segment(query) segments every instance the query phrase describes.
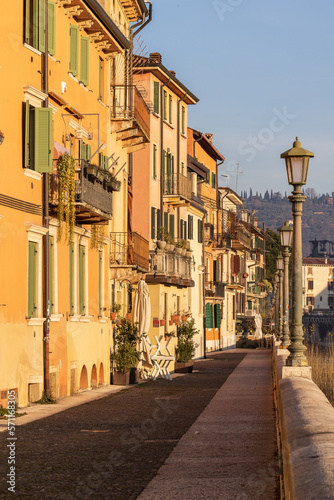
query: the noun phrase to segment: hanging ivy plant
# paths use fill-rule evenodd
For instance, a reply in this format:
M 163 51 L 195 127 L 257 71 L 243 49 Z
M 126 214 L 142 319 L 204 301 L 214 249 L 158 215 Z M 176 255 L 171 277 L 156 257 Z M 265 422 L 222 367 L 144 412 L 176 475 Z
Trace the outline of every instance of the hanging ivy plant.
M 66 239 L 68 243 L 72 242 L 75 223 L 75 161 L 73 157 L 66 153 L 64 155 L 60 156 L 57 162 L 58 188 L 58 218 L 59 222 L 57 239 L 60 240 L 62 236 L 64 225 L 66 222 Z
M 103 248 L 104 238 L 104 225 L 93 224 L 92 226 L 91 233 L 90 247 L 93 249 L 94 248 L 100 250 Z

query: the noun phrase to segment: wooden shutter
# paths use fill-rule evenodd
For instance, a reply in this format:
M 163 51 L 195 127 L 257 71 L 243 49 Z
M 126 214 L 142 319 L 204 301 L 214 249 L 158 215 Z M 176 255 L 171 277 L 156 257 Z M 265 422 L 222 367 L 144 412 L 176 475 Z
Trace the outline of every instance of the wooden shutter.
M 29 101 L 25 101 L 25 125 L 24 146 L 24 164 L 25 168 L 29 168 L 30 166 L 30 106 Z
M 157 159 L 157 147 L 154 143 L 153 145 L 153 179 L 156 179 L 157 175 L 156 161 Z
M 74 252 L 73 243 L 70 243 L 69 248 L 69 305 L 70 315 L 74 315 Z
M 53 55 L 55 54 L 56 32 L 56 4 L 53 2 L 48 2 L 48 50 L 49 54 Z
M 39 5 L 38 26 L 38 48 L 41 52 L 45 52 L 45 0 L 39 0 Z
M 171 234 L 174 239 L 175 232 L 174 229 L 174 214 L 170 214 L 169 217 L 169 231 Z
M 167 120 L 167 93 L 164 89 L 163 93 L 164 91 L 164 101 L 163 118 L 165 120 Z
M 187 221 L 184 221 L 184 239 L 187 239 Z
M 50 314 L 54 313 L 54 237 L 50 236 L 49 237 L 49 306 Z
M 32 46 L 38 50 L 39 50 L 39 1 L 41 0 L 32 0 L 33 4 L 32 17 Z
M 81 37 L 81 60 L 80 75 L 80 79 L 82 83 L 86 86 L 88 86 L 89 80 L 89 38 L 87 37 Z
M 34 122 L 34 171 L 52 173 L 52 119 L 53 113 L 51 108 L 35 108 L 34 113 L 35 118 Z
M 102 306 L 103 308 L 102 299 L 103 292 L 102 289 L 102 281 L 103 283 L 102 276 L 103 269 L 102 266 L 103 261 L 102 258 L 102 251 L 99 251 L 98 254 L 98 300 L 99 316 L 102 316 Z
M 171 125 L 172 121 L 172 97 L 173 96 L 169 95 L 169 122 Z
M 76 26 L 71 25 L 70 28 L 70 60 L 69 71 L 75 76 L 79 75 L 78 74 L 78 46 L 79 36 L 78 27 Z
M 103 61 L 100 57 L 99 59 L 99 99 L 102 100 L 103 80 Z
M 37 243 L 29 241 L 28 244 L 28 311 L 27 315 L 29 318 L 36 317 L 37 313 Z
M 159 82 L 154 81 L 154 112 L 157 114 L 159 114 Z
M 92 153 L 91 146 L 92 145 L 88 144 L 86 146 L 86 160 L 89 161 L 91 160 Z
M 208 302 L 205 306 L 205 327 L 208 328 L 213 328 L 213 311 L 212 304 L 208 304 Z
M 164 228 L 167 233 L 168 231 L 168 212 L 164 212 Z
M 30 8 L 31 0 L 25 0 L 25 24 L 24 28 L 25 30 L 25 34 L 24 41 L 29 44 L 30 40 Z
M 193 239 L 193 216 L 189 215 L 188 216 L 188 239 Z
M 184 134 L 185 134 L 185 108 L 186 107 L 182 106 L 182 118 L 181 133 Z
M 214 172 L 212 172 L 212 188 L 215 188 L 216 186 L 216 176 Z
M 101 167 L 102 169 L 103 165 L 103 153 L 99 153 L 99 167 Z
M 220 328 L 221 320 L 221 315 L 220 304 L 215 304 L 214 307 L 214 322 L 215 328 Z
M 157 209 L 157 218 L 156 225 L 157 229 L 160 228 L 161 224 L 160 218 L 161 216 L 161 210 L 159 209 Z
M 103 158 L 103 168 L 106 170 L 108 170 L 108 156 L 104 155 Z
M 155 239 L 156 229 L 154 228 L 156 228 L 155 224 L 156 210 L 154 207 L 151 207 L 151 238 L 154 239 Z
M 79 245 L 79 314 L 81 315 L 85 315 L 85 248 L 83 245 Z
M 203 242 L 203 224 L 201 219 L 198 219 L 198 242 L 201 243 Z

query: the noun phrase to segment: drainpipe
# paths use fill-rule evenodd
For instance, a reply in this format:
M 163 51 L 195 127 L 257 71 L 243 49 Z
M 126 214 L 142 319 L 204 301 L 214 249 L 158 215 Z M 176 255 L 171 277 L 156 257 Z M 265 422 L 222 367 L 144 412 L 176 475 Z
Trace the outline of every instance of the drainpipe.
M 204 236 L 205 238 L 204 226 L 205 214 L 203 215 L 202 224 L 202 247 L 203 279 L 202 287 L 203 299 L 203 331 L 204 353 L 203 358 L 205 359 L 207 358 L 206 353 L 206 316 L 205 289 L 205 280 L 206 272 L 205 274 L 206 269 L 205 264 L 205 241 Z
M 143 14 L 142 19 L 138 22 L 130 27 L 129 30 L 130 45 L 129 56 L 130 62 L 132 66 L 133 50 L 133 40 L 136 35 L 152 20 L 152 5 L 151 1 L 146 1 L 145 3 L 149 4 L 149 7 L 148 18 L 145 22 L 145 14 Z M 130 80 L 129 84 L 132 85 L 133 72 L 131 71 L 130 77 L 131 81 Z M 138 27 L 138 29 L 134 32 L 133 30 Z
M 49 359 L 49 344 L 50 322 L 49 286 L 49 202 L 49 173 L 43 173 L 43 225 L 47 230 L 43 238 L 44 246 L 44 264 L 43 293 L 43 316 L 45 320 L 43 324 L 43 346 L 44 390 L 47 395 L 50 395 Z M 43 63 L 42 78 L 43 78 L 42 87 L 43 92 L 48 95 L 48 0 L 45 0 L 45 51 L 43 59 Z M 48 97 L 44 100 L 44 107 L 48 108 Z
M 186 93 L 185 93 L 183 98 L 179 99 L 177 103 L 177 163 L 178 169 L 179 171 L 180 159 L 180 103 L 183 102 L 187 95 Z
M 160 94 L 160 227 L 164 226 L 163 225 L 163 183 L 164 179 L 163 164 L 164 157 L 163 148 L 163 132 L 164 112 L 164 108 L 163 91 L 164 87 L 168 85 L 171 80 L 171 77 L 169 77 L 168 81 L 164 84 L 161 85 Z

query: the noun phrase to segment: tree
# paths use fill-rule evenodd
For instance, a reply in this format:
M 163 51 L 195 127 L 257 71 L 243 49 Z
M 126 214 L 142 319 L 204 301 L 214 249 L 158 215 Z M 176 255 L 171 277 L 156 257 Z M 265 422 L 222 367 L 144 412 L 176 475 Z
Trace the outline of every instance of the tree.
M 269 193 L 268 189 L 267 189 L 264 195 L 264 199 L 269 201 L 270 199 Z
M 266 252 L 265 256 L 266 266 L 266 279 L 269 281 L 274 281 L 274 277 L 277 269 L 276 259 L 280 252 L 280 239 L 278 234 L 274 231 L 268 228 L 266 232 L 269 238 L 266 242 Z

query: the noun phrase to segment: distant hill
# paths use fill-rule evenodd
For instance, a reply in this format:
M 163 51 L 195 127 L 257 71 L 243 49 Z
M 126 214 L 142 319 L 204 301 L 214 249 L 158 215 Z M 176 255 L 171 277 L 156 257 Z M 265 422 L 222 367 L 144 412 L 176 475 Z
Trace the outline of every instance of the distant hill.
M 309 241 L 314 239 L 321 240 L 321 239 L 334 241 L 334 205 L 333 207 L 334 192 L 330 195 L 317 195 L 313 189 L 307 188 L 304 193 L 308 197 L 303 205 L 302 225 L 303 249 L 303 256 L 309 256 L 311 249 Z M 292 205 L 289 201 L 287 196 L 280 193 L 275 193 L 267 191 L 264 195 L 258 193 L 254 196 L 251 189 L 249 195 L 245 192 L 241 193 L 244 203 L 244 207 L 251 212 L 254 211 L 254 216 L 258 218 L 258 222 L 261 227 L 264 222 L 266 227 L 275 231 L 283 225 L 286 219 L 292 221 Z

